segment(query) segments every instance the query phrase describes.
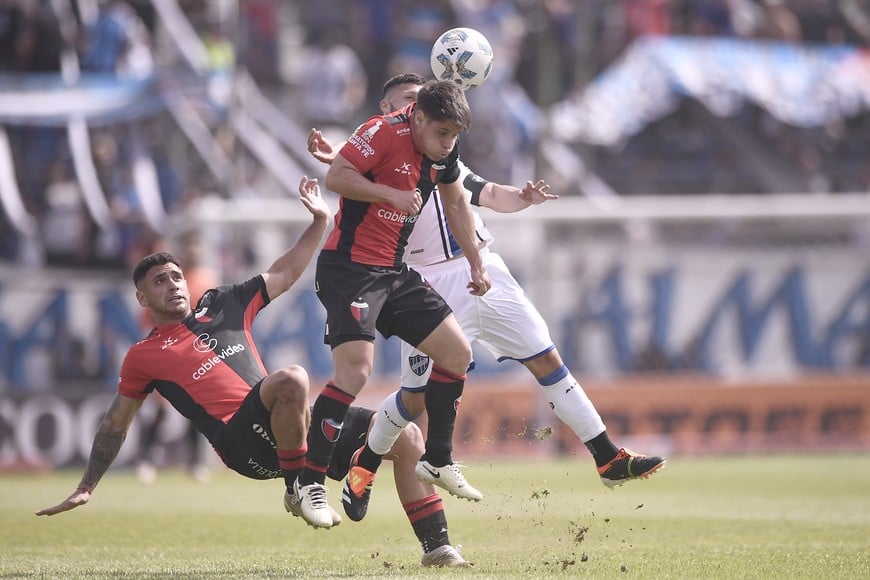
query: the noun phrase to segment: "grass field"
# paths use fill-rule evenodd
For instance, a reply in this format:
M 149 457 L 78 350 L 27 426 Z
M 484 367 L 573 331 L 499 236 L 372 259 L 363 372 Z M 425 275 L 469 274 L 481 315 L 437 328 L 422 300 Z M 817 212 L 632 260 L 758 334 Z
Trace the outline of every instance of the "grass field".
M 60 578 L 127 577 L 256 578 L 309 577 L 428 577 L 455 576 L 532 578 L 559 577 L 620 578 L 870 578 L 870 456 L 847 454 L 828 457 L 822 455 L 677 458 L 649 481 L 633 482 L 612 492 L 600 484 L 586 458 L 560 461 L 508 462 L 476 461 L 465 470 L 470 480 L 488 495 L 478 504 L 446 498 L 452 540 L 475 567 L 465 571 L 425 570 L 419 566 L 420 548 L 398 503 L 386 464 L 376 487 L 368 517 L 359 525 L 347 521 L 336 529 L 315 531 L 283 512 L 281 481 L 253 482 L 227 472 L 219 472 L 210 484 L 200 485 L 181 472 L 163 471 L 154 485 L 144 487 L 127 470 L 110 471 L 87 506 L 50 518 L 34 516 L 35 510 L 62 500 L 77 484 L 80 472 L 0 476 L 0 576 Z M 340 486 L 333 482 L 329 499 L 340 510 Z

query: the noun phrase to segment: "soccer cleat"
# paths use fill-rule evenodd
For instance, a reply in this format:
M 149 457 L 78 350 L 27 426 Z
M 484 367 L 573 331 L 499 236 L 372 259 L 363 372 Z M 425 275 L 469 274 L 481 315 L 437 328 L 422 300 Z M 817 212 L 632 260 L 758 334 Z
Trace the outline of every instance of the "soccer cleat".
M 358 465 L 358 458 L 364 447 L 360 447 L 352 456 L 349 469 L 342 492 L 342 503 L 346 514 L 353 521 L 360 521 L 365 517 L 370 500 L 371 490 L 376 474 Z
M 439 547 L 423 555 L 421 561 L 422 566 L 427 567 L 462 567 L 464 568 L 471 567 L 470 563 L 463 559 L 458 550 L 452 546 L 448 544 Z
M 285 492 L 284 503 L 285 510 L 290 513 L 295 517 L 301 517 L 302 515 L 301 510 L 297 496 L 293 493 Z M 332 518 L 332 527 L 336 526 L 342 523 L 342 518 L 330 505 L 330 509 Z
M 442 467 L 436 467 L 427 461 L 419 460 L 415 468 L 415 473 L 418 479 L 424 482 L 432 484 L 442 488 L 457 497 L 474 501 L 478 501 L 483 498 L 483 494 L 468 483 L 460 471 L 460 465 L 456 463 L 452 463 Z
M 646 479 L 664 466 L 666 462 L 664 458 L 653 456 L 649 457 L 635 453 L 622 447 L 614 458 L 606 464 L 597 468 L 603 484 L 609 488 L 620 486 L 629 481 L 640 478 Z
M 293 490 L 300 516 L 311 526 L 317 528 L 331 528 L 334 524 L 333 511 L 327 501 L 327 489 L 325 485 L 316 483 L 300 486 L 298 480 L 293 483 Z M 294 504 L 291 498 L 291 509 Z

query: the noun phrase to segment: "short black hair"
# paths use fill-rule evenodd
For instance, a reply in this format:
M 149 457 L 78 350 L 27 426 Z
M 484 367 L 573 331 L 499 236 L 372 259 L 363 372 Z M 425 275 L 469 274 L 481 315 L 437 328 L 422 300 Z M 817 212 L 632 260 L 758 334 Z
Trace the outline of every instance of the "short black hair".
M 413 84 L 421 86 L 426 83 L 426 78 L 419 74 L 415 73 L 402 73 L 394 76 L 387 81 L 386 82 L 383 87 L 383 96 L 385 97 L 387 92 L 395 86 L 406 84 Z
M 156 252 L 145 257 L 138 263 L 133 272 L 133 278 L 134 286 L 138 288 L 139 283 L 143 280 L 150 269 L 156 266 L 161 266 L 170 263 L 174 264 L 180 268 L 181 267 L 174 255 L 168 252 Z
M 467 131 L 471 123 L 471 111 L 465 95 L 465 91 L 456 83 L 452 81 L 441 81 L 433 80 L 424 84 L 417 96 L 417 108 L 430 118 L 436 121 L 451 121 L 460 127 L 463 131 Z

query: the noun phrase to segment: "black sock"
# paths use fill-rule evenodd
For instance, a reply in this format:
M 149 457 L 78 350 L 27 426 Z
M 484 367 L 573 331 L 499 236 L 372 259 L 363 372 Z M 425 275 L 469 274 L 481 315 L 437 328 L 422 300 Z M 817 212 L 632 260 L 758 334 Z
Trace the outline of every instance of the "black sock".
M 288 493 L 293 493 L 293 485 L 304 465 L 305 457 L 307 450 L 307 444 L 300 448 L 291 450 L 281 449 L 277 449 L 279 468 L 281 469 Z
M 354 401 L 355 397 L 343 391 L 330 382 L 326 385 L 313 406 L 311 416 L 311 423 L 307 439 L 308 451 L 306 455 L 304 467 L 298 477 L 300 486 L 316 483 L 324 484 L 326 476 L 326 472 L 332 457 L 336 443 L 340 434 L 348 407 Z
M 429 552 L 441 546 L 450 544 L 448 533 L 446 516 L 440 496 L 436 493 L 427 497 L 402 505 L 415 533 L 425 553 Z
M 452 463 L 452 441 L 457 407 L 463 391 L 465 376 L 454 375 L 437 366 L 433 366 L 432 372 L 426 387 L 425 398 L 425 403 L 428 416 L 428 428 L 425 453 L 423 458 L 434 466 L 439 467 Z
M 358 457 L 357 464 L 375 474 L 379 468 L 382 461 L 382 457 L 371 450 L 371 449 L 367 443 Z
M 614 458 L 618 454 L 619 450 L 609 438 L 606 430 L 592 439 L 584 443 L 592 455 L 597 466 L 600 467 L 606 464 Z

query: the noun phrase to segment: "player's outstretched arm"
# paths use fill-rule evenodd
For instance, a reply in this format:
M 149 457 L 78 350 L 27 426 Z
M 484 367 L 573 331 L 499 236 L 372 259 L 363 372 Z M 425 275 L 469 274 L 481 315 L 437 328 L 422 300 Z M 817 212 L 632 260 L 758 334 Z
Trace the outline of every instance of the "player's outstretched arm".
M 125 439 L 131 423 L 136 414 L 142 405 L 143 401 L 120 395 L 116 395 L 109 409 L 101 422 L 94 439 L 91 452 L 85 472 L 76 490 L 60 504 L 37 511 L 35 515 L 53 515 L 73 509 L 88 502 L 94 489 L 116 457 Z
M 511 213 L 520 211 L 532 205 L 538 205 L 547 201 L 558 199 L 558 195 L 549 193 L 550 186 L 542 179 L 535 182 L 527 181 L 524 187 L 520 189 L 513 186 L 499 184 L 488 182 L 481 191 L 479 199 L 479 205 L 501 213 Z
M 322 198 L 318 180 L 303 176 L 300 181 L 299 188 L 300 201 L 313 216 L 313 221 L 302 234 L 293 246 L 278 258 L 263 275 L 269 297 L 272 301 L 290 288 L 302 274 L 312 259 L 320 244 L 332 213 L 331 209 L 326 201 Z

